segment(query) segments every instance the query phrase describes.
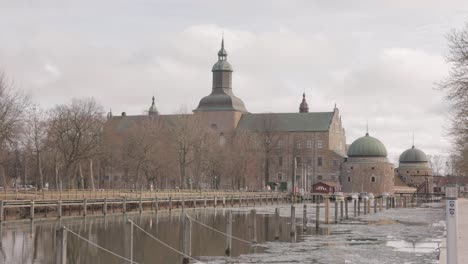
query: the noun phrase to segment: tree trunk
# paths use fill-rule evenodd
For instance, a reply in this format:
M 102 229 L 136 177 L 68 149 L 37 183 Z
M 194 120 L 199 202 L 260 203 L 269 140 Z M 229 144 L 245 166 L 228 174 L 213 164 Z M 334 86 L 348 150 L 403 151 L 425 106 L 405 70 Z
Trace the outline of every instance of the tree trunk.
M 40 152 L 38 151 L 36 156 L 37 168 L 37 173 L 39 177 L 40 189 L 43 189 L 44 187 L 44 182 L 42 168 Z
M 59 172 L 59 168 L 57 162 L 55 162 L 55 183 L 56 189 L 61 189 L 61 186 L 59 182 L 59 175 L 58 177 Z
M 93 165 L 93 161 L 90 157 L 89 161 L 90 177 L 90 182 L 91 188 L 94 192 L 95 188 L 94 180 Z
M 6 191 L 8 187 L 7 181 L 5 173 L 4 167 L 1 163 L 0 165 L 0 172 L 3 182 L 5 192 Z
M 80 179 L 80 183 L 83 190 L 85 189 L 84 182 L 84 178 L 82 170 L 81 161 L 80 161 L 78 165 L 79 175 Z

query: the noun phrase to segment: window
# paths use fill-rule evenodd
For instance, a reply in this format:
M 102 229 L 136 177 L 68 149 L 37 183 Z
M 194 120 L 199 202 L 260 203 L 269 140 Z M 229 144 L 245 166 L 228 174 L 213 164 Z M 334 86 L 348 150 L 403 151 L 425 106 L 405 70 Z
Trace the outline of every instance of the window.
M 279 181 L 283 180 L 282 179 L 282 172 L 278 172 L 277 175 Z
M 282 148 L 283 146 L 283 141 L 281 140 L 279 140 L 277 144 L 277 148 Z
M 323 141 L 322 140 L 318 140 L 317 143 L 317 148 L 323 148 Z
M 416 172 L 419 173 L 419 170 Z
M 312 140 L 307 140 L 306 142 L 307 148 L 312 148 Z
M 213 124 L 215 123 L 211 124 L 211 129 L 216 130 L 217 130 L 217 124 Z
M 323 161 L 322 157 L 318 157 L 317 161 L 318 165 L 316 166 L 322 166 L 323 165 Z
M 302 143 L 303 142 L 299 141 L 295 144 L 297 145 L 297 149 L 301 149 L 302 147 Z
M 339 161 L 337 160 L 333 160 L 333 165 L 334 167 L 338 167 L 339 165 Z
M 373 175 L 371 178 L 371 182 L 376 182 L 376 179 Z
M 351 177 L 349 177 L 347 178 L 348 182 L 351 182 Z
M 353 167 L 350 167 L 351 170 L 353 170 Z
M 312 164 L 312 159 L 313 158 L 309 157 L 307 159 L 307 165 L 311 166 Z
M 409 173 L 409 171 L 406 171 L 406 173 Z
M 301 164 L 301 157 L 296 157 L 296 166 L 300 166 Z
M 375 170 L 375 167 L 371 167 L 372 170 Z
M 278 164 L 280 167 L 283 166 L 283 157 L 278 157 Z
M 323 178 L 323 176 L 322 175 L 318 175 L 317 179 L 320 180 L 324 179 Z

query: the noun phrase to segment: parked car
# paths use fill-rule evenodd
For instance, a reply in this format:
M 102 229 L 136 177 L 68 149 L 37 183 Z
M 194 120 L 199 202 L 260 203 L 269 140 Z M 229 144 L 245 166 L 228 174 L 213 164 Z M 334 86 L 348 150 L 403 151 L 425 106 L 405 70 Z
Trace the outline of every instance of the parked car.
M 340 201 L 344 201 L 344 196 L 343 192 L 334 192 L 336 193 L 332 194 L 331 198 L 333 199 L 331 200 Z
M 369 198 L 369 194 L 366 192 L 362 192 L 359 194 L 359 198 L 362 200 L 368 200 Z

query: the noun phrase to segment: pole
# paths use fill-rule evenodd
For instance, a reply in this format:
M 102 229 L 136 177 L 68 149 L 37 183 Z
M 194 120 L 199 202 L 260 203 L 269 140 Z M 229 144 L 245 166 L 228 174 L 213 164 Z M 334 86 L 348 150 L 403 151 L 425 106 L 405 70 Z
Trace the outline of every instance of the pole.
M 185 215 L 183 225 L 183 251 L 186 256 L 183 257 L 183 261 L 182 262 L 183 264 L 187 264 L 190 263 L 190 260 L 189 256 L 191 256 L 191 220 L 189 219 L 187 215 Z
M 279 208 L 275 208 L 275 240 L 278 240 L 280 236 L 279 232 L 280 226 L 280 215 Z
M 257 242 L 256 235 L 256 210 L 254 209 L 252 209 L 250 215 L 250 236 L 252 243 L 256 243 Z
M 334 210 L 335 208 L 335 218 L 334 223 L 337 224 L 338 222 L 338 202 L 335 198 L 334 208 L 335 206 Z
M 326 197 L 325 200 L 325 224 L 329 224 L 329 211 L 330 201 L 328 197 Z
M 293 236 L 295 235 L 296 231 L 296 227 L 295 210 L 295 206 L 293 205 L 291 205 L 291 217 L 290 215 L 291 228 L 290 235 Z
M 0 223 L 3 221 L 4 217 L 4 204 L 3 200 L 0 200 Z
M 58 264 L 66 264 L 66 260 L 67 250 L 66 252 L 67 244 L 67 232 L 63 226 L 62 226 L 56 229 L 56 259 L 55 263 Z
M 130 249 L 130 262 L 131 264 L 135 263 L 133 261 L 133 223 L 134 222 L 130 221 Z
M 357 200 L 355 199 L 353 199 L 354 208 L 354 212 L 353 216 L 356 217 L 357 211 Z
M 316 229 L 320 228 L 319 227 L 319 222 L 320 210 L 319 201 L 320 200 L 316 199 Z
M 348 214 L 348 201 L 349 200 L 345 199 L 345 219 L 348 220 L 349 219 Z
M 305 203 L 303 206 L 303 230 L 306 231 L 307 229 L 307 206 Z
M 458 262 L 457 258 L 458 258 L 457 250 L 458 220 L 458 203 L 457 199 L 458 195 L 457 185 L 446 186 L 446 211 L 447 233 L 447 264 L 457 264 Z
M 226 235 L 227 233 L 226 240 L 226 247 L 225 252 L 226 256 L 231 256 L 231 251 L 232 239 L 231 234 L 232 236 L 232 214 L 230 210 L 227 212 L 226 218 L 227 216 L 226 229 Z

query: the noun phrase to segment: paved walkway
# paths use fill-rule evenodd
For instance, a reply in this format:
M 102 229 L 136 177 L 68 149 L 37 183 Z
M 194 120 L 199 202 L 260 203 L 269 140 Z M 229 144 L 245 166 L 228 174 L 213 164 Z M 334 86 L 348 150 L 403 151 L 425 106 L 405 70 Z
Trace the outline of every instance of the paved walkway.
M 463 264 L 468 263 L 468 205 L 468 199 L 458 199 L 458 209 L 459 213 L 458 218 L 458 264 Z M 441 249 L 440 264 L 446 264 L 446 242 L 444 239 Z

